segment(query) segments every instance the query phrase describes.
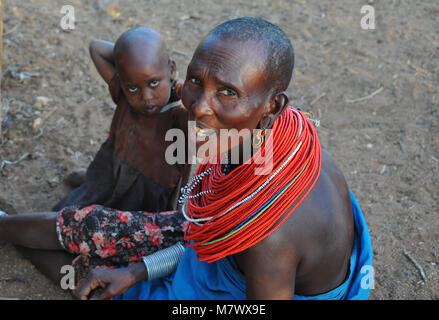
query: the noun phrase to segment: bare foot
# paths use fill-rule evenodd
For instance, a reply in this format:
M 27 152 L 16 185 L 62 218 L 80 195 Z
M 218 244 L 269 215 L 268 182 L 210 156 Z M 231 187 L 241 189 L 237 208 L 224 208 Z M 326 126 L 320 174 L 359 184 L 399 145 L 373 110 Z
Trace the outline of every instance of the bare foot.
M 86 174 L 86 169 L 79 169 L 69 173 L 64 180 L 64 182 L 72 187 L 78 187 L 84 183 L 85 182 Z

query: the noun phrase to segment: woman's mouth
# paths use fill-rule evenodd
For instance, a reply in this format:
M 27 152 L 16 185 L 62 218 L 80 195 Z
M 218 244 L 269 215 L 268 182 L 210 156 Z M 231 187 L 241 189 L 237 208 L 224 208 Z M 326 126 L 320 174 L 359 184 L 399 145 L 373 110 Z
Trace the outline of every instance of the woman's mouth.
M 206 137 L 213 133 L 214 131 L 211 129 L 204 129 L 197 126 L 195 126 L 195 128 L 196 134 L 200 136 L 201 137 Z
M 196 125 L 192 127 L 192 128 L 190 136 L 194 142 L 203 142 L 208 140 L 208 137 L 215 133 L 216 132 L 212 129 L 206 128 L 202 128 Z

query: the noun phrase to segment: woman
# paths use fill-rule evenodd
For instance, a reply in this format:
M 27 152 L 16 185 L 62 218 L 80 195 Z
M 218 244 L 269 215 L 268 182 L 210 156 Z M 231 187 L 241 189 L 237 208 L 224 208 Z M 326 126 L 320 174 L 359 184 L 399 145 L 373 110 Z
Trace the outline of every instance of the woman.
M 205 158 L 196 175 L 184 189 L 181 197 L 182 211 L 189 223 L 185 236 L 188 245 L 175 271 L 152 280 L 146 265 L 139 263 L 115 270 L 94 270 L 78 287 L 75 295 L 85 300 L 93 289 L 103 287 L 104 291 L 94 298 L 154 299 L 367 299 L 371 287 L 364 286 L 360 275 L 362 268 L 371 264 L 372 260 L 369 234 L 363 216 L 341 173 L 327 153 L 322 152 L 312 122 L 301 112 L 288 106 L 286 91 L 291 78 L 294 62 L 293 48 L 287 36 L 276 26 L 260 18 L 241 18 L 228 21 L 215 28 L 199 45 L 188 67 L 186 80 L 182 92 L 182 100 L 196 126 L 192 136 L 196 143 L 198 155 L 202 154 Z M 217 143 L 223 130 L 238 132 L 238 139 L 232 139 L 232 143 Z M 263 157 L 272 160 L 272 165 L 256 174 L 256 170 Z M 250 156 L 243 151 L 249 142 L 258 151 Z M 231 154 L 238 147 L 238 163 L 230 163 Z M 228 162 L 221 164 L 210 159 L 223 160 L 227 154 Z M 155 261 L 159 261 L 165 255 L 158 251 Z M 2 235 L 2 222 L 0 219 L 0 241 L 5 239 Z

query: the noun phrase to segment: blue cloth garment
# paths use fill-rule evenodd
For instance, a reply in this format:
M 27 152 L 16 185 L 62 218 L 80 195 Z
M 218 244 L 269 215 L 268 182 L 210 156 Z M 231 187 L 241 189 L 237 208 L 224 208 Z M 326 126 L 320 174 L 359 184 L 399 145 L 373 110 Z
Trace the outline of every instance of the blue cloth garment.
M 350 260 L 350 269 L 349 274 L 345 281 L 338 287 L 326 293 L 314 296 L 306 296 L 294 295 L 294 299 L 299 300 L 367 300 L 369 297 L 371 287 L 373 284 L 372 249 L 370 237 L 366 222 L 359 205 L 352 191 L 350 189 L 350 194 L 355 227 L 354 238 L 354 244 Z
M 147 282 L 143 280 L 115 299 L 168 300 L 180 299 L 187 300 L 236 300 L 246 300 L 246 290 L 245 277 L 238 269 L 233 257 L 229 256 L 212 263 L 197 260 L 195 251 L 191 248 L 186 248 L 179 265 L 176 271 L 168 277 Z M 372 251 L 370 238 L 366 223 L 358 203 L 352 192 L 350 191 L 355 227 L 354 244 L 350 260 L 350 268 L 348 277 L 340 286 L 326 293 L 314 296 L 306 296 L 294 295 L 294 299 L 301 300 L 363 300 L 368 299 L 373 282 Z

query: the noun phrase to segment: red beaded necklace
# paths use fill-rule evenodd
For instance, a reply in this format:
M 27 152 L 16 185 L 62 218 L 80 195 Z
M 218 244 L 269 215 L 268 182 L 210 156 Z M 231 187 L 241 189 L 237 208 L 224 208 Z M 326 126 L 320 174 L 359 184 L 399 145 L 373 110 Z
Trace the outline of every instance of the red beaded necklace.
M 219 160 L 213 164 L 206 161 L 198 167 L 196 184 L 188 193 L 187 213 L 183 210 L 184 215 L 190 222 L 185 234 L 185 239 L 196 252 L 199 260 L 213 262 L 226 256 L 243 251 L 261 241 L 277 229 L 301 203 L 312 189 L 320 175 L 321 161 L 321 146 L 313 123 L 299 110 L 288 107 L 274 123 L 271 133 L 258 151 L 246 162 L 227 174 L 223 174 Z M 265 175 L 254 174 L 258 164 L 272 156 L 272 171 Z

